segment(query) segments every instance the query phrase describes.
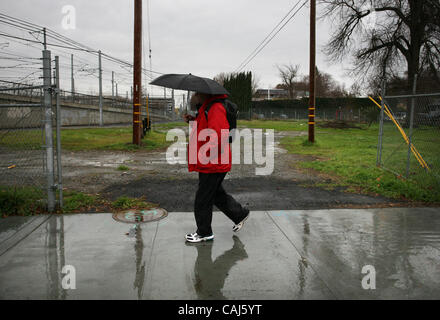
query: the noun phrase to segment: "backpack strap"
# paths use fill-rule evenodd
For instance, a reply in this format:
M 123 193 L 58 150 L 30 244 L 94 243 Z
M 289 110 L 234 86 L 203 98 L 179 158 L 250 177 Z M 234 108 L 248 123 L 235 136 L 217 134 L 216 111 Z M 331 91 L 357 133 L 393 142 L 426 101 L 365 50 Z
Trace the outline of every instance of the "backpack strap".
M 208 122 L 208 113 L 210 109 L 214 103 L 218 103 L 218 102 L 223 104 L 223 106 L 226 99 L 217 99 L 212 101 L 206 106 L 205 111 L 205 117 Z

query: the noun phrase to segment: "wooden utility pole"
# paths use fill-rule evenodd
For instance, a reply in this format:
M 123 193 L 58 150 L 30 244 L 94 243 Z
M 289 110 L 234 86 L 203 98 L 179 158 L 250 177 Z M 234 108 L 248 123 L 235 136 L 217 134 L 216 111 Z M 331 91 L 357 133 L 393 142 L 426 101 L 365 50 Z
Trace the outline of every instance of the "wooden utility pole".
M 140 145 L 141 141 L 141 118 L 140 114 L 141 96 L 141 92 L 142 60 L 141 62 L 142 56 L 142 0 L 135 0 L 134 9 L 134 54 L 133 77 L 133 144 Z
M 311 0 L 310 17 L 310 59 L 309 82 L 309 106 L 308 129 L 308 141 L 314 143 L 315 141 L 315 100 L 316 102 L 315 93 L 315 88 L 316 56 L 316 0 Z

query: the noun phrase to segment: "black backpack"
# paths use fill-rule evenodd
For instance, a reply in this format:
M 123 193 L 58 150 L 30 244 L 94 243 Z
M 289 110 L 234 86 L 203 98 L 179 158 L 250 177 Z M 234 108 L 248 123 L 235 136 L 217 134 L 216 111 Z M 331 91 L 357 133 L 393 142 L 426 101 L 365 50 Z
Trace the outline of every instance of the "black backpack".
M 208 119 L 208 114 L 209 110 L 214 103 L 220 102 L 224 107 L 226 111 L 226 114 L 229 125 L 230 134 L 229 139 L 229 141 L 231 144 L 235 137 L 234 132 L 231 133 L 232 130 L 237 128 L 237 120 L 239 111 L 238 110 L 238 106 L 234 103 L 228 99 L 218 99 L 213 101 L 208 105 L 206 106 L 205 111 L 205 116 L 207 121 Z

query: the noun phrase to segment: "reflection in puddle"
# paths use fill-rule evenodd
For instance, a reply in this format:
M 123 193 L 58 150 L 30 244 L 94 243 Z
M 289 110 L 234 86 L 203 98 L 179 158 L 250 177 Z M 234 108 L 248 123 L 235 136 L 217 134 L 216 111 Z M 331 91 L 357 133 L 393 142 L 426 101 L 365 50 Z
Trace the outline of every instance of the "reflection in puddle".
M 232 248 L 226 251 L 215 259 L 215 261 L 212 260 L 212 252 L 213 242 L 200 243 L 196 244 L 191 244 L 187 243 L 188 246 L 194 246 L 197 250 L 197 257 L 194 268 L 194 274 L 195 278 L 194 285 L 195 290 L 199 299 L 226 299 L 223 294 L 222 291 L 225 281 L 231 269 L 238 261 L 246 259 L 248 257 L 243 244 L 237 236 L 233 236 L 234 244 Z
M 47 299 L 66 299 L 67 292 L 61 287 L 62 275 L 61 270 L 65 264 L 64 239 L 64 216 L 49 219 L 46 225 L 45 250 L 45 267 L 47 280 Z
M 144 285 L 145 275 L 145 262 L 143 259 L 144 245 L 142 237 L 142 232 L 140 223 L 138 224 L 136 230 L 134 249 L 135 251 L 135 260 L 136 272 L 135 279 L 133 284 L 133 288 L 137 290 L 137 296 L 139 300 L 142 299 Z

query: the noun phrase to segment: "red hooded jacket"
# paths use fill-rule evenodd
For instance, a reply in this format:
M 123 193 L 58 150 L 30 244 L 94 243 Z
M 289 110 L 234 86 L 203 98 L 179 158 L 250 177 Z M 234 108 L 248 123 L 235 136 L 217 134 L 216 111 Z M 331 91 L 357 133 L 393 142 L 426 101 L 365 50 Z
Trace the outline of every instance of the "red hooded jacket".
M 208 119 L 206 119 L 205 112 L 206 107 L 214 100 L 227 98 L 227 95 L 217 95 L 205 101 L 198 111 L 197 118 L 192 123 L 188 147 L 188 168 L 190 172 L 195 171 L 205 173 L 210 173 L 227 172 L 231 170 L 232 157 L 229 142 L 229 124 L 224 106 L 219 102 L 214 103 L 210 108 L 208 112 Z

